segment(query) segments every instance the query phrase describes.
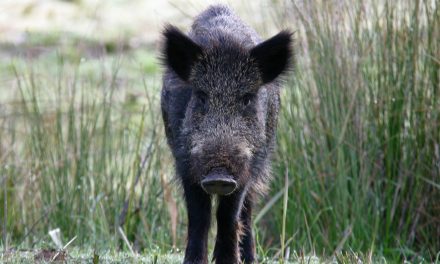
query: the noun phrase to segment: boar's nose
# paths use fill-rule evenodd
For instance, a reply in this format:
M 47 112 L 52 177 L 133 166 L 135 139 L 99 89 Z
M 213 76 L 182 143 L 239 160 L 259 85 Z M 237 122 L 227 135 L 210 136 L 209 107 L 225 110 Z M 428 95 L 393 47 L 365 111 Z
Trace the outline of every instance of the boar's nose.
M 228 195 L 234 192 L 237 187 L 237 182 L 233 178 L 233 176 L 229 174 L 225 168 L 213 168 L 204 178 L 201 182 L 202 188 L 209 194 Z

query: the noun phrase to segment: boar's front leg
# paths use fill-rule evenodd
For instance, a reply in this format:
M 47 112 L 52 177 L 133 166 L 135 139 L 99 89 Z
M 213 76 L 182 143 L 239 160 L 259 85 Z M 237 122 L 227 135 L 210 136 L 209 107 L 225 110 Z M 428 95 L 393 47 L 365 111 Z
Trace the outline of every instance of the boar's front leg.
M 201 187 L 197 185 L 188 183 L 183 183 L 188 217 L 188 224 L 187 245 L 185 253 L 184 264 L 208 264 L 207 251 L 208 233 L 210 225 L 211 211 L 211 197 L 203 191 Z
M 215 259 L 216 264 L 235 264 L 239 263 L 240 256 L 239 249 L 240 216 L 240 213 L 243 201 L 243 196 L 245 195 L 245 191 L 241 190 L 236 190 L 233 194 L 226 196 L 219 196 L 219 203 L 217 213 L 217 237 L 214 252 L 213 259 Z
M 240 248 L 241 258 L 242 262 L 246 264 L 250 264 L 255 262 L 255 248 L 253 235 L 252 228 L 252 212 L 253 200 L 252 193 L 247 192 L 241 211 L 240 218 L 243 230 L 243 234 L 240 240 Z

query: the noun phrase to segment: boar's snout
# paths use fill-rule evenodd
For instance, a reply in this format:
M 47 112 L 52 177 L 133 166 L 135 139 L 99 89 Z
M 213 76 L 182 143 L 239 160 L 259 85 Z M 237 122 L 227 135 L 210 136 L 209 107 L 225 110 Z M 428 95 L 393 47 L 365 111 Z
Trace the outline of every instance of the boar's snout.
M 234 180 L 233 176 L 229 174 L 225 168 L 221 167 L 222 168 L 214 168 L 202 179 L 201 184 L 202 188 L 209 194 L 228 195 L 232 193 L 236 190 L 237 186 L 237 182 Z

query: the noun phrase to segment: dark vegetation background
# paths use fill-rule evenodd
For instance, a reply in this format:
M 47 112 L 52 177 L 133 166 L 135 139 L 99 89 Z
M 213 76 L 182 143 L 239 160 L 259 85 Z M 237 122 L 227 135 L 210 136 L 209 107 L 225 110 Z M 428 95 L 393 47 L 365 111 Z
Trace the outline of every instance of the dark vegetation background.
M 273 168 L 274 179 L 269 195 L 262 198 L 255 217 L 259 258 L 304 259 L 305 255 L 316 255 L 326 259 L 351 262 L 356 261 L 439 261 L 440 243 L 440 15 L 438 0 L 287 1 L 230 2 L 239 15 L 266 38 L 285 28 L 295 29 L 297 61 L 296 72 L 290 76 L 283 91 L 277 151 Z M 157 58 L 159 33 L 166 20 L 187 31 L 192 17 L 208 6 L 204 1 L 43 1 L 1 1 L 0 11 L 0 222 L 2 258 L 15 249 L 34 249 L 63 247 L 74 238 L 69 247 L 104 252 L 120 250 L 158 256 L 172 252 L 178 254 L 184 245 L 186 220 L 181 193 L 173 180 L 172 160 L 165 142 L 159 108 L 160 75 L 162 70 Z

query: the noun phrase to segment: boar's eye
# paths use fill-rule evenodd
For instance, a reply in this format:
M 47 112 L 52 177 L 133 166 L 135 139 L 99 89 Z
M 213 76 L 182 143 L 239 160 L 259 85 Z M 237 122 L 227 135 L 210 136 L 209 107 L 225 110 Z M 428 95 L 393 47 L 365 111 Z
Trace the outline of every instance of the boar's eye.
M 251 93 L 248 93 L 244 95 L 241 99 L 243 105 L 246 106 L 250 105 L 250 104 L 253 100 L 255 98 L 255 94 Z
M 195 92 L 195 95 L 200 104 L 203 106 L 205 105 L 207 100 L 208 96 L 205 92 L 199 90 Z

